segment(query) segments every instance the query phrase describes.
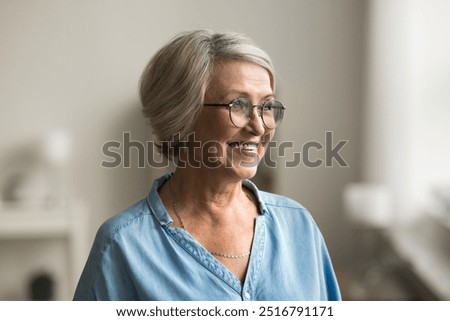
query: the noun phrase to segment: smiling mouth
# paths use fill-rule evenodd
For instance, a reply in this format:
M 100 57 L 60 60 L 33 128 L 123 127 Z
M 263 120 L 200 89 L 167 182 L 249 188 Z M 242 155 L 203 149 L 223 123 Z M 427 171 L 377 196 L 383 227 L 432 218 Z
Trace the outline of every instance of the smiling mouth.
M 243 151 L 251 151 L 256 152 L 258 148 L 259 144 L 258 143 L 248 142 L 232 142 L 228 144 L 231 148 L 236 149 L 234 148 L 239 149 Z

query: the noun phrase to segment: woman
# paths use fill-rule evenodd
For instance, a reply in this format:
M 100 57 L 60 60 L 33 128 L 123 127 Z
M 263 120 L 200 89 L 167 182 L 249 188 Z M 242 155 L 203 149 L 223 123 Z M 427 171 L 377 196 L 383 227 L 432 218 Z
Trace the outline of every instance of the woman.
M 340 300 L 340 292 L 322 236 L 310 215 L 301 205 L 287 198 L 260 191 L 248 180 L 255 175 L 258 163 L 283 116 L 285 107 L 275 99 L 275 76 L 270 58 L 250 40 L 243 35 L 232 33 L 218 33 L 203 30 L 179 34 L 153 57 L 142 76 L 140 88 L 143 111 L 158 138 L 160 152 L 178 165 L 175 173 L 165 175 L 155 181 L 148 197 L 103 224 L 98 233 L 75 294 L 75 300 Z

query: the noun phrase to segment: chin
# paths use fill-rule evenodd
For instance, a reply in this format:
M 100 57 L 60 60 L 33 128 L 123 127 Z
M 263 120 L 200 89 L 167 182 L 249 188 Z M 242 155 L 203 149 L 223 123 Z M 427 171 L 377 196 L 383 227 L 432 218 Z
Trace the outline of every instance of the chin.
M 256 175 L 258 167 L 258 163 L 253 162 L 243 162 L 241 163 L 235 164 L 230 168 L 229 169 L 233 171 L 241 180 L 246 179 L 250 179 L 254 177 Z
M 223 158 L 219 161 L 218 159 L 211 168 L 221 169 L 225 173 L 225 176 L 232 177 L 237 180 L 250 179 L 256 175 L 258 166 L 260 162 L 261 158 L 260 153 L 238 153 L 234 154 L 227 154 L 232 157 Z

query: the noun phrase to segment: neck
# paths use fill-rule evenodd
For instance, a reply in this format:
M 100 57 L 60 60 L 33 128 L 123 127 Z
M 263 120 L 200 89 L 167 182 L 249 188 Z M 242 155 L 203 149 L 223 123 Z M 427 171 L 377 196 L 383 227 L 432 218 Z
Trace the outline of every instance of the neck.
M 171 184 L 176 194 L 179 209 L 181 210 L 184 219 L 187 213 L 191 216 L 196 216 L 204 220 L 209 221 L 214 224 L 224 224 L 235 219 L 234 215 L 242 215 L 242 210 L 249 206 L 253 206 L 253 202 L 248 195 L 250 192 L 245 190 L 242 184 L 242 180 L 225 179 L 214 174 L 214 172 L 199 174 L 185 169 L 179 168 L 173 175 Z
M 242 281 L 244 280 L 252 245 L 255 226 L 255 219 L 258 215 L 258 208 L 255 201 L 254 196 L 247 196 L 252 193 L 242 186 L 242 180 L 225 180 L 218 175 L 189 175 L 188 171 L 178 169 L 168 183 L 163 185 L 160 194 L 174 221 L 174 227 L 181 227 L 189 233 L 213 255 L 236 275 Z

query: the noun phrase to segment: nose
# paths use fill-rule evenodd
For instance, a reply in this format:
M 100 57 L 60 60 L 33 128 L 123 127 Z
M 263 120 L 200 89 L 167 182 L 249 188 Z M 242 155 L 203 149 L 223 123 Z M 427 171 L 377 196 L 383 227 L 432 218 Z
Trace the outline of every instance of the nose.
M 256 106 L 254 106 L 251 117 L 250 118 L 248 122 L 247 126 L 251 131 L 254 135 L 259 136 L 263 135 L 265 133 L 266 129 L 263 122 L 261 109 Z

